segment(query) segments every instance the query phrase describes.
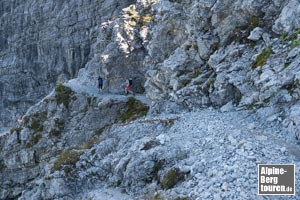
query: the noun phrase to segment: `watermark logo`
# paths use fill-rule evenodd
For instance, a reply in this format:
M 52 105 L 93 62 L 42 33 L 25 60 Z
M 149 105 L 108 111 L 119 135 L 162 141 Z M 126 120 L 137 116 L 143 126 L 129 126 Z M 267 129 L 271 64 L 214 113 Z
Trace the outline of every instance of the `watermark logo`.
M 293 164 L 259 164 L 258 167 L 258 195 L 295 195 L 295 165 Z

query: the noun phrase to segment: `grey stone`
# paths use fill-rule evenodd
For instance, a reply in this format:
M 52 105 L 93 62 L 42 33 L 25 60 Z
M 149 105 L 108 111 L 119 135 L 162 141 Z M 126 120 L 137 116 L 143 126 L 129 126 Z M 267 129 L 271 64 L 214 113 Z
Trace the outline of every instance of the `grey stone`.
M 222 111 L 220 112 L 226 112 L 233 111 L 235 109 L 232 102 L 228 102 L 226 105 L 222 106 L 220 110 Z
M 300 23 L 299 18 L 299 12 L 300 8 L 299 3 L 297 0 L 292 0 L 288 2 L 282 10 L 280 15 L 276 21 L 275 22 L 272 28 L 274 32 L 278 33 L 289 32 L 293 30 L 298 27 L 299 27 Z
M 247 39 L 254 41 L 258 41 L 262 36 L 264 32 L 262 28 L 258 27 L 257 27 L 253 29 Z

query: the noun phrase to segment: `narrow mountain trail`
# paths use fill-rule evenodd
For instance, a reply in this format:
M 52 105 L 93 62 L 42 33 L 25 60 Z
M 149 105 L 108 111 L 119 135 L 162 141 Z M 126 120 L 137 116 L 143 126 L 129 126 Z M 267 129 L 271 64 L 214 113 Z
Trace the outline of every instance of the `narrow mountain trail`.
M 121 99 L 128 96 L 121 94 L 115 94 L 104 92 L 99 92 L 96 86 L 92 86 L 84 85 L 80 84 L 76 79 L 73 79 L 71 80 L 65 84 L 65 85 L 69 87 L 74 91 L 80 93 L 84 93 L 90 95 L 88 96 L 100 97 L 104 99 L 112 98 L 115 99 Z M 152 102 L 148 99 L 147 99 L 145 95 L 137 94 L 135 95 L 134 96 L 135 98 L 148 105 L 152 104 L 150 103 Z M 129 96 L 133 96 L 134 95 L 127 95 Z
M 300 164 L 300 148 L 296 140 L 289 136 L 287 131 L 278 121 L 268 122 L 265 118 L 261 116 L 260 112 L 244 110 L 240 111 L 222 112 L 215 109 L 203 109 L 176 115 L 163 114 L 156 116 L 149 116 L 144 119 L 140 120 L 121 126 L 117 125 L 113 127 L 108 137 L 119 140 L 118 145 L 114 147 L 115 151 L 114 155 L 107 155 L 101 160 L 97 160 L 91 161 L 97 163 L 105 163 L 112 158 L 121 162 L 123 158 L 118 156 L 120 155 L 129 157 L 133 161 L 141 159 L 138 153 L 144 154 L 140 147 L 152 141 L 159 141 L 158 146 L 153 148 L 150 154 L 161 155 L 166 155 L 178 161 L 173 167 L 184 169 L 189 169 L 191 173 L 189 179 L 178 185 L 171 192 L 195 198 L 206 199 L 219 199 L 224 198 L 237 199 L 241 198 L 246 199 L 250 199 L 257 198 L 257 165 L 260 164 Z M 124 95 L 103 93 L 99 93 L 96 87 L 80 85 L 76 80 L 71 80 L 66 85 L 76 92 L 84 93 L 106 100 L 128 98 Z M 111 199 L 130 199 L 128 196 L 111 192 L 107 193 L 107 190 L 97 190 L 89 194 L 98 196 L 98 200 Z M 155 131 L 160 121 L 171 118 L 176 119 L 169 129 L 162 131 Z M 135 95 L 135 97 L 144 103 L 150 105 L 151 102 L 144 95 Z M 264 196 L 257 199 L 282 199 L 282 197 L 271 197 Z M 132 179 L 139 179 L 142 175 L 135 172 Z M 179 152 L 186 152 L 186 158 L 182 159 Z M 102 148 L 103 143 L 99 142 L 94 148 Z M 133 152 L 138 155 L 130 155 Z M 235 193 L 239 190 L 240 194 Z M 139 169 L 143 171 L 148 169 Z M 139 168 L 142 166 L 135 166 Z
M 101 140 L 90 149 L 84 152 L 76 165 L 76 171 L 82 181 L 86 180 L 91 181 L 91 174 L 95 176 L 95 188 L 84 188 L 82 193 L 75 199 L 112 200 L 135 200 L 148 199 L 138 195 L 160 193 L 164 197 L 189 197 L 193 199 L 250 199 L 286 199 L 280 196 L 257 196 L 257 164 L 293 164 L 300 165 L 300 148 L 296 141 L 281 124 L 278 120 L 267 121 L 267 117 L 261 115 L 262 112 L 267 116 L 268 112 L 248 110 L 221 112 L 219 109 L 207 108 L 179 114 L 168 114 L 150 115 L 129 123 L 113 125 L 110 130 L 101 136 Z M 162 188 L 156 178 L 151 177 L 155 158 L 165 163 L 156 173 L 162 177 L 170 169 L 178 169 L 187 173 L 184 181 L 179 181 L 172 189 L 152 191 L 151 187 Z M 122 100 L 129 96 L 105 93 L 99 93 L 96 87 L 82 85 L 74 79 L 65 84 L 76 92 L 99 98 L 100 101 L 108 101 L 112 99 Z M 150 105 L 151 101 L 143 95 L 135 95 L 134 97 L 146 104 Z M 119 186 L 111 188 L 111 181 L 117 181 Z M 299 188 L 299 184 L 296 180 L 296 188 Z M 299 176 L 297 169 L 295 177 Z M 298 199 L 295 196 L 288 199 Z

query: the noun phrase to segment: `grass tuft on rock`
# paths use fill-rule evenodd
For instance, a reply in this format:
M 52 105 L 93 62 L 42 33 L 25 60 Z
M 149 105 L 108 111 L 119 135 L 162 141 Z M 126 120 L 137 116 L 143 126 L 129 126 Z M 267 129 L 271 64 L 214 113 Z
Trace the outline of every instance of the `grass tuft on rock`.
M 55 97 L 57 104 L 62 104 L 68 109 L 74 93 L 69 87 L 65 86 L 61 83 L 60 83 L 56 86 L 55 90 L 56 94 L 55 93 Z
M 55 120 L 55 126 L 59 129 L 61 130 L 64 129 L 65 125 L 64 121 L 57 118 Z
M 299 41 L 297 40 L 293 40 L 291 45 L 291 49 L 293 49 L 299 45 Z
M 95 130 L 95 133 L 98 135 L 102 135 L 104 131 L 109 130 L 111 127 L 111 125 L 106 125 L 103 127 L 99 128 Z
M 132 97 L 131 96 L 126 104 L 127 109 L 126 110 L 121 116 L 120 119 L 121 122 L 132 121 L 136 119 L 146 115 L 149 109 L 149 107 L 148 106 L 144 104 L 140 101 Z
M 96 144 L 100 141 L 98 137 L 92 137 L 92 138 L 88 140 L 84 143 L 76 148 L 76 149 L 81 150 L 90 149 L 92 148 L 94 144 Z
M 258 55 L 255 62 L 254 67 L 257 67 L 262 66 L 266 64 L 267 60 L 271 54 L 273 52 L 271 47 L 267 47 L 269 48 L 266 48 L 262 51 L 260 55 Z
M 34 145 L 38 143 L 41 139 L 42 138 L 42 134 L 40 133 L 36 134 L 31 138 L 31 144 Z
M 291 40 L 297 40 L 298 38 L 299 33 L 300 35 L 300 29 L 299 28 L 295 30 L 295 31 L 291 36 Z
M 282 40 L 285 40 L 287 38 L 288 34 L 288 32 L 283 32 L 280 36 L 281 41 Z
M 29 128 L 37 132 L 38 131 L 43 131 L 44 128 L 42 123 L 37 119 L 33 119 L 31 125 L 30 124 Z
M 51 129 L 49 133 L 51 137 L 52 136 L 59 137 L 64 129 L 65 125 L 64 121 L 57 118 L 55 118 L 54 121 L 54 128 Z
M 248 23 L 249 28 L 252 29 L 259 26 L 260 24 L 260 19 L 258 17 L 254 16 L 253 16 L 249 18 Z
M 35 132 L 42 132 L 44 129 L 43 123 L 47 120 L 47 111 L 42 111 L 44 112 L 39 112 L 32 114 L 34 115 L 26 116 L 24 119 L 24 124 L 28 126 L 28 128 L 34 131 Z
M 19 127 L 15 128 L 11 128 L 10 130 L 10 134 L 14 133 L 15 132 L 20 133 L 21 132 L 23 128 L 22 127 Z
M 59 136 L 61 135 L 61 131 L 55 129 L 51 129 L 50 132 L 50 136 L 60 137 Z
M 201 73 L 201 71 L 197 69 L 197 71 L 196 69 L 193 73 L 189 74 L 189 78 L 193 79 L 194 78 L 198 77 Z
M 170 169 L 163 177 L 162 181 L 162 185 L 164 189 L 170 189 L 174 187 L 179 181 L 183 179 L 183 174 L 178 171 L 180 170 L 176 169 Z
M 66 150 L 67 151 L 63 151 L 60 155 L 59 158 L 55 161 L 53 166 L 51 170 L 52 172 L 63 169 L 64 166 L 75 166 L 75 165 L 78 161 L 81 154 L 82 153 L 80 153 L 76 151 Z
M 185 87 L 189 84 L 190 84 L 192 80 L 191 79 L 190 77 L 189 79 L 185 79 L 181 80 L 180 84 L 179 85 L 179 89 L 181 89 Z

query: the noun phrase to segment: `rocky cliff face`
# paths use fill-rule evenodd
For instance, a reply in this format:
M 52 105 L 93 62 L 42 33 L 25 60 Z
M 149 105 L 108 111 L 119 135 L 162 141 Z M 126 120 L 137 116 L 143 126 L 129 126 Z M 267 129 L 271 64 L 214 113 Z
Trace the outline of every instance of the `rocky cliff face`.
M 7 0 L 0 3 L 0 22 L 1 26 L 0 31 L 0 61 L 0 126 L 9 125 L 23 112 L 30 106 L 34 104 L 40 100 L 54 88 L 56 82 L 68 80 L 77 76 L 79 69 L 83 68 L 91 58 L 91 45 L 95 43 L 97 37 L 92 30 L 102 23 L 114 17 L 118 17 L 122 8 L 126 7 L 133 2 L 129 1 L 116 2 L 118 1 L 62 1 L 58 2 L 54 1 L 49 1 L 45 2 L 36 0 L 24 1 Z
M 29 109 L 23 119 L 24 123 L 0 136 L 0 175 L 3 183 L 0 187 L 0 199 L 102 199 L 106 196 L 100 188 L 109 187 L 119 189 L 128 195 L 117 194 L 126 199 L 175 199 L 179 198 L 202 199 L 238 199 L 235 188 L 247 188 L 239 195 L 256 199 L 255 176 L 256 163 L 267 162 L 298 162 L 299 117 L 300 77 L 299 63 L 300 5 L 298 0 L 247 1 L 241 0 L 236 1 L 214 0 L 208 1 L 172 0 L 92 1 L 44 2 L 29 0 L 25 2 L 3 0 L 0 4 L 1 39 L 0 48 L 0 124 L 11 124 L 17 114 L 37 102 L 54 88 L 57 82 L 77 78 L 63 85 L 59 84 L 54 91 L 37 104 Z M 125 78 L 133 78 L 135 93 L 142 93 L 134 98 L 122 96 Z M 104 79 L 104 94 L 98 94 L 94 83 L 100 74 Z M 213 107 L 220 110 L 207 109 L 198 111 L 202 107 Z M 142 118 L 148 112 L 147 118 Z
M 259 104 L 287 93 L 281 89 L 291 83 L 298 82 L 293 78 L 294 68 L 293 59 L 289 59 L 292 55 L 297 57 L 298 52 L 291 43 L 297 39 L 297 35 L 293 38 L 297 25 L 291 25 L 285 10 L 290 7 L 293 2 L 277 1 L 268 2 L 262 1 L 205 1 L 205 3 L 201 1 L 182 1 L 178 2 L 160 1 L 154 7 L 158 13 L 157 24 L 153 29 L 152 39 L 148 47 L 151 61 L 156 60 L 156 64 L 150 64 L 146 82 L 147 95 L 153 99 L 170 98 L 191 108 L 196 105 L 215 105 L 220 106 L 230 102 L 241 106 Z M 280 34 L 285 33 L 287 37 L 279 40 Z M 294 98 L 284 95 L 286 99 L 282 101 L 289 101 Z

